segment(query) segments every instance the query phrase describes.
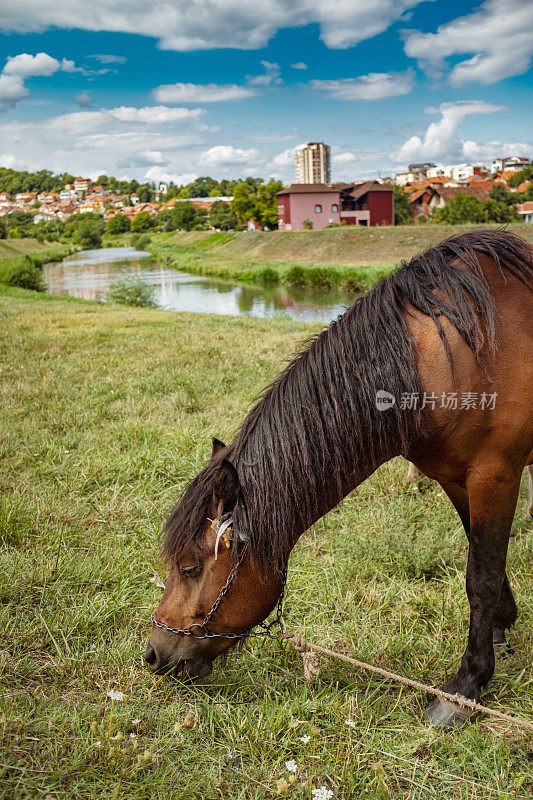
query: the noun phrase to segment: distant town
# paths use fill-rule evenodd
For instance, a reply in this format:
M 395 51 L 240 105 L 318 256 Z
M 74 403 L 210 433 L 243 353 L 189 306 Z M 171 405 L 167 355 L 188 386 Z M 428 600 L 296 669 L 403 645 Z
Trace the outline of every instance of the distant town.
M 485 215 L 486 221 L 521 221 L 533 224 L 533 169 L 530 159 L 522 155 L 512 155 L 495 159 L 488 165 L 462 163 L 445 165 L 430 162 L 410 164 L 407 171 L 389 177 L 363 181 L 331 182 L 331 148 L 323 142 L 311 142 L 295 152 L 295 182 L 287 187 L 273 180 L 262 193 L 264 202 L 272 205 L 271 216 L 255 214 L 253 204 L 246 205 L 246 196 L 258 195 L 261 179 L 217 183 L 213 178 L 198 179 L 216 187 L 206 196 L 187 196 L 187 188 L 161 182 L 158 186 L 144 184 L 136 191 L 115 191 L 86 177 L 77 177 L 57 191 L 0 191 L 0 219 L 16 214 L 32 215 L 34 223 L 59 221 L 64 222 L 76 214 L 96 215 L 108 223 L 116 216 L 124 218 L 121 230 L 135 229 L 135 220 L 142 214 L 155 225 L 162 212 L 171 212 L 181 204 L 190 204 L 200 211 L 197 224 L 218 229 L 221 217 L 209 219 L 214 206 L 228 210 L 226 228 L 239 226 L 251 230 L 270 229 L 276 226 L 281 230 L 321 229 L 328 226 L 345 225 L 375 226 L 447 220 L 444 210 L 451 203 L 465 208 L 470 202 L 470 210 L 463 213 Z M 240 205 L 236 200 L 236 193 L 217 194 L 216 186 L 240 187 Z

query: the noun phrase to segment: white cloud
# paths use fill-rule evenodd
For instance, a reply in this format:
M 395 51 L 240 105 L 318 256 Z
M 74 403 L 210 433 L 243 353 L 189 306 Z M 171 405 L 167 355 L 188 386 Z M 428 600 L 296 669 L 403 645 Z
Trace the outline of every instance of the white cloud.
M 84 71 L 76 67 L 74 62 L 64 58 L 61 62 L 45 53 L 41 52 L 35 55 L 24 53 L 19 54 L 13 57 L 9 56 L 0 75 L 0 111 L 10 109 L 18 102 L 28 96 L 29 92 L 24 83 L 25 79 L 33 77 L 48 77 L 59 71 L 71 72 Z
M 258 149 L 253 148 L 249 149 L 244 149 L 236 148 L 230 145 L 216 145 L 201 153 L 200 158 L 200 162 L 204 165 L 215 168 L 224 167 L 236 167 L 248 164 L 252 166 L 264 162 L 264 158 Z
M 25 86 L 22 78 L 15 75 L 7 75 L 3 73 L 0 76 L 0 111 L 11 109 L 16 103 L 28 96 L 29 92 Z
M 8 57 L 5 65 L 2 73 L 17 76 L 23 78 L 37 76 L 50 76 L 60 68 L 59 61 L 45 53 L 41 52 L 34 56 L 27 53 L 22 53 L 13 57 Z
M 314 80 L 309 83 L 312 88 L 328 92 L 329 96 L 334 99 L 345 100 L 362 100 L 369 101 L 407 94 L 412 90 L 415 80 L 414 70 L 409 69 L 404 72 L 372 73 L 354 78 L 334 80 Z
M 298 27 L 314 23 L 320 25 L 320 37 L 329 48 L 345 48 L 383 32 L 408 9 L 417 6 L 422 0 L 325 0 L 318 3 L 314 0 L 264 0 L 260 3 L 243 4 L 242 0 L 214 0 L 192 3 L 161 0 L 155 7 L 144 0 L 93 0 L 89 3 L 85 0 L 56 0 L 52 3 L 44 3 L 40 0 L 2 0 L 0 11 L 0 29 L 23 33 L 40 31 L 53 27 L 100 31 L 124 32 L 156 37 L 161 48 L 182 51 L 227 47 L 243 49 L 263 48 L 279 29 L 290 27 Z
M 82 67 L 76 67 L 75 62 L 69 59 L 63 58 L 60 67 L 61 71 L 69 73 L 79 72 L 83 74 L 93 74 L 88 72 Z
M 117 168 L 121 170 L 127 169 L 126 170 L 142 168 L 153 168 L 154 165 L 166 165 L 168 157 L 160 151 L 156 150 L 145 150 L 136 153 L 120 157 L 117 163 Z
M 291 68 L 299 70 L 307 70 L 307 64 L 303 62 L 297 62 L 292 64 L 291 63 Z
M 109 64 L 113 63 L 122 64 L 126 63 L 127 59 L 125 57 L 116 55 L 108 54 L 91 54 L 86 57 L 94 59 L 104 64 Z
M 285 149 L 274 157 L 271 162 L 274 167 L 279 170 L 291 166 L 294 168 L 295 162 L 295 151 L 306 146 L 304 141 L 293 147 Z
M 40 121 L 38 126 L 41 130 L 59 134 L 77 136 L 90 134 L 106 127 L 110 122 L 110 116 L 103 110 L 99 111 L 79 111 L 54 117 Z M 21 130 L 25 130 L 25 127 L 21 126 Z
M 200 176 L 195 173 L 178 173 L 170 171 L 166 168 L 156 166 L 147 170 L 145 174 L 145 179 L 156 183 L 163 182 L 168 183 L 172 182 L 178 185 L 185 185 L 195 180 Z
M 465 144 L 458 136 L 460 126 L 465 118 L 473 114 L 490 114 L 501 110 L 505 107 L 482 101 L 459 101 L 452 103 L 442 103 L 439 108 L 441 118 L 428 126 L 423 136 L 412 136 L 391 156 L 393 161 L 407 163 L 413 161 L 437 160 L 462 158 L 465 154 Z M 425 109 L 431 113 L 435 113 L 435 109 Z
M 175 108 L 159 105 L 160 106 L 144 107 L 139 108 L 123 106 L 111 109 L 107 112 L 116 119 L 122 122 L 138 122 L 148 124 L 157 124 L 171 122 L 178 122 L 186 120 L 195 120 L 206 112 L 201 109 Z
M 9 168 L 18 168 L 18 163 L 17 159 L 13 154 L 9 153 L 2 153 L 0 156 L 0 163 L 2 167 Z
M 352 180 L 369 176 L 374 176 L 382 164 L 385 156 L 384 152 L 380 150 L 366 148 L 353 151 L 339 152 L 334 150 L 332 154 L 332 162 L 336 177 L 336 179 Z
M 512 154 L 516 154 L 533 158 L 533 143 L 521 142 L 508 142 L 497 140 L 484 143 L 479 143 L 469 140 L 467 140 L 462 143 L 462 155 L 465 161 L 472 163 L 482 163 L 487 164 L 496 158 Z
M 74 99 L 76 104 L 81 108 L 86 108 L 91 106 L 93 102 L 93 98 L 91 96 L 88 92 L 84 91 L 77 94 Z
M 262 85 L 266 86 L 274 84 L 278 84 L 282 83 L 282 79 L 280 77 L 280 68 L 279 64 L 266 61 L 265 59 L 260 62 L 265 69 L 265 74 L 256 76 L 252 76 L 247 79 L 250 85 Z
M 176 83 L 167 85 L 162 85 L 154 89 L 152 93 L 155 100 L 164 103 L 174 103 L 191 102 L 198 103 L 230 101 L 246 98 L 257 94 L 252 88 L 232 84 L 228 85 L 220 85 L 213 83 L 204 85 L 188 83 Z
M 511 76 L 525 73 L 531 65 L 533 53 L 533 4 L 528 0 L 486 0 L 478 10 L 440 26 L 435 33 L 423 33 L 419 31 L 405 31 L 405 51 L 408 56 L 418 59 L 420 66 L 434 76 L 442 73 L 447 58 L 471 54 L 470 58 L 458 62 L 451 71 L 449 81 L 456 86 L 469 82 L 490 84 Z
M 340 164 L 353 163 L 359 160 L 358 159 L 357 155 L 351 152 L 346 152 L 344 153 L 334 154 L 333 159 L 332 158 L 334 164 Z
M 104 172 L 119 177 L 151 178 L 148 172 L 155 167 L 168 174 L 176 175 L 195 171 L 199 152 L 210 145 L 205 136 L 211 131 L 199 121 L 194 109 L 160 108 L 120 108 L 84 110 L 31 122 L 6 121 L 0 124 L 0 141 L 10 143 L 10 154 L 20 169 L 36 170 L 46 168 L 58 172 L 68 171 L 77 174 L 99 175 Z

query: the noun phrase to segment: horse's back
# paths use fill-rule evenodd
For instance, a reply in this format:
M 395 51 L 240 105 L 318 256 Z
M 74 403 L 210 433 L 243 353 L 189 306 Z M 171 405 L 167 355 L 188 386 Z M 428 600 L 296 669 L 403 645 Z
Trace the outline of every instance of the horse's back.
M 418 350 L 417 367 L 426 402 L 423 412 L 426 416 L 424 428 L 428 433 L 424 440 L 415 442 L 409 455 L 426 473 L 439 480 L 453 480 L 462 484 L 466 470 L 474 463 L 492 461 L 496 469 L 499 458 L 520 468 L 533 461 L 533 414 L 531 408 L 533 387 L 533 290 L 515 276 L 503 270 L 489 257 L 480 254 L 479 261 L 488 284 L 496 315 L 496 337 L 493 349 L 486 343 L 481 352 L 481 362 L 447 317 L 440 317 L 443 330 L 449 344 L 451 360 L 447 355 L 441 338 L 433 321 L 416 311 L 414 316 L 406 315 L 406 323 Z

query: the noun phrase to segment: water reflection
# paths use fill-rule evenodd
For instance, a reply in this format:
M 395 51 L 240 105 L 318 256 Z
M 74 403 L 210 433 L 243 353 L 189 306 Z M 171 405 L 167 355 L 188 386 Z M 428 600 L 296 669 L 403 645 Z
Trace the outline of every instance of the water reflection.
M 285 287 L 258 287 L 214 280 L 167 268 L 155 262 L 148 253 L 129 248 L 109 248 L 105 249 L 83 251 L 67 258 L 62 262 L 50 264 L 44 267 L 44 276 L 48 286 L 48 291 L 54 294 L 74 296 L 90 300 L 104 300 L 111 281 L 119 274 L 135 272 L 154 287 L 156 299 L 160 307 L 171 310 L 228 315 L 249 315 L 259 317 L 273 317 L 282 313 L 296 320 L 329 322 L 343 312 L 353 299 L 346 295 L 331 291 L 326 292 L 309 289 L 289 289 Z

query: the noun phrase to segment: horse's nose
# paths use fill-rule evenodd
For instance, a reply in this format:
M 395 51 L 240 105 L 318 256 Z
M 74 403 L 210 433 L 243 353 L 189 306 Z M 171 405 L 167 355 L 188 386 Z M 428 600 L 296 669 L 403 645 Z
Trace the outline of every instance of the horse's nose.
M 145 653 L 144 658 L 151 672 L 156 672 L 162 665 L 163 660 L 155 644 L 149 643 L 146 649 Z

